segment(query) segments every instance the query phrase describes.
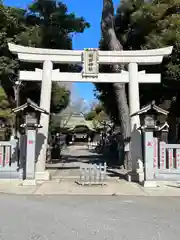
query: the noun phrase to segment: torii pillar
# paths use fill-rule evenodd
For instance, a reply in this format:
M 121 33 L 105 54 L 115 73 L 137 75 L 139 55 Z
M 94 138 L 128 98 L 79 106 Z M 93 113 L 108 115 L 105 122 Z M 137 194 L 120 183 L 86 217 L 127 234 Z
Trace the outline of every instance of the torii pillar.
M 46 180 L 50 179 L 49 172 L 45 171 L 45 167 L 47 151 L 48 142 L 49 126 L 49 121 L 50 115 L 44 114 L 42 112 L 40 119 L 40 125 L 43 127 L 39 129 L 38 133 L 40 138 L 44 138 L 44 140 L 41 148 L 36 166 L 36 179 L 41 179 Z M 48 112 L 50 112 L 51 95 L 52 85 L 52 76 L 53 64 L 50 60 L 45 60 L 43 64 L 42 84 L 41 87 L 40 106 Z

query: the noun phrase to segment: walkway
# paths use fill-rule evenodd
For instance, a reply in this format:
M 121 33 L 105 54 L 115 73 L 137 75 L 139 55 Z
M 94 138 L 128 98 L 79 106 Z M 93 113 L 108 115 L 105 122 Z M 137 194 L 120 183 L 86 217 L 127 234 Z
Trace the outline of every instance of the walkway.
M 46 165 L 47 169 L 51 171 L 53 179 L 56 179 L 64 177 L 69 178 L 78 178 L 79 176 L 79 170 L 80 164 L 84 164 L 97 163 L 104 162 L 102 156 L 98 154 L 93 151 L 88 149 L 88 147 L 85 143 L 84 145 L 72 145 L 67 147 L 62 153 L 62 158 L 59 160 L 52 163 Z
M 47 164 L 47 167 L 69 167 L 78 167 L 81 162 L 88 163 L 98 161 L 101 159 L 101 156 L 91 150 L 89 150 L 87 144 L 83 144 L 85 145 L 71 145 L 64 149 L 61 154 L 62 156 L 60 160 L 54 160 L 53 163 L 49 164 Z
M 73 198 L 70 196 L 20 196 L 0 195 L 0 239 L 9 240 L 60 240 L 122 240 L 170 240 L 178 240 L 180 235 L 179 220 L 179 215 L 180 209 L 179 198 L 154 198 L 132 197 L 116 197 L 74 196 Z

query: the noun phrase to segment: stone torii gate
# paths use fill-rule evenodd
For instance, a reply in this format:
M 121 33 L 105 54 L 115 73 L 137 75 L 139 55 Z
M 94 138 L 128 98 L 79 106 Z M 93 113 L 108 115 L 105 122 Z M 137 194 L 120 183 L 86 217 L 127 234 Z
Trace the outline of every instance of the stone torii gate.
M 50 111 L 52 81 L 75 82 L 101 82 L 108 83 L 112 82 L 129 83 L 129 101 L 130 115 L 140 110 L 139 87 L 139 83 L 160 83 L 161 79 L 160 74 L 147 74 L 143 71 L 138 72 L 138 65 L 150 65 L 159 64 L 162 62 L 163 58 L 171 54 L 173 46 L 159 49 L 149 50 L 125 51 L 100 51 L 97 49 L 85 49 L 84 51 L 68 50 L 44 49 L 38 48 L 26 47 L 9 43 L 9 50 L 13 53 L 18 55 L 18 59 L 24 62 L 43 63 L 43 69 L 35 69 L 35 71 L 20 71 L 19 78 L 20 81 L 42 81 L 41 89 L 40 106 L 48 112 Z M 49 179 L 49 174 L 45 170 L 45 166 L 47 143 L 49 124 L 49 115 L 41 114 L 40 124 L 43 126 L 39 131 L 43 135 L 45 139 L 40 152 L 36 166 L 36 179 Z M 121 71 L 121 73 L 99 73 L 99 64 L 128 64 L 128 71 Z M 80 73 L 61 72 L 57 69 L 53 70 L 53 63 L 82 64 L 83 68 L 82 72 Z M 133 153 L 133 170 L 136 171 L 136 161 L 141 158 L 140 153 L 141 145 L 140 139 L 135 148 L 140 150 Z M 140 124 L 139 116 L 135 116 L 131 118 L 131 130 L 134 131 L 134 128 L 138 128 Z M 138 142 L 137 139 L 134 141 Z

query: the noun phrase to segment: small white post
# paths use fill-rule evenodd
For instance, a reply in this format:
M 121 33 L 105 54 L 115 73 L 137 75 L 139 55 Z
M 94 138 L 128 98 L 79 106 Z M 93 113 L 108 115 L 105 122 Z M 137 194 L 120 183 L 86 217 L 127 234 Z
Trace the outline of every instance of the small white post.
M 136 173 L 137 163 L 138 160 L 142 160 L 142 153 L 141 138 L 141 134 L 139 130 L 137 129 L 140 125 L 140 121 L 139 116 L 132 116 L 131 119 L 130 123 L 131 125 L 131 133 L 132 141 L 131 145 L 132 159 L 132 168 L 131 181 L 137 181 L 138 179 L 138 174 Z M 138 69 L 138 64 L 133 62 L 128 64 L 129 76 L 129 103 L 130 115 L 131 115 L 140 110 L 140 106 L 139 89 Z
M 48 180 L 49 176 L 48 171 L 46 177 L 45 168 L 46 156 L 48 140 L 49 125 L 49 121 L 50 115 L 41 113 L 40 121 L 40 125 L 43 127 L 38 130 L 39 138 L 39 143 L 36 144 L 42 144 L 38 158 L 38 160 L 36 166 L 36 179 L 43 180 Z M 50 113 L 51 94 L 52 84 L 52 76 L 53 64 L 51 61 L 47 60 L 43 62 L 43 70 L 42 83 L 41 90 L 40 107 Z

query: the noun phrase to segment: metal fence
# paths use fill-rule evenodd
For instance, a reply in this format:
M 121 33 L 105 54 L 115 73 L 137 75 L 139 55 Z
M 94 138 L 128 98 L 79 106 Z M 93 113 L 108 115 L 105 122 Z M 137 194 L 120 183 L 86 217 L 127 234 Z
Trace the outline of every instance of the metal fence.
M 98 146 L 98 142 L 96 141 L 92 142 L 88 142 L 88 149 L 92 150 L 96 148 Z
M 80 168 L 80 180 L 79 184 L 84 185 L 104 185 L 106 184 L 105 180 L 106 182 L 107 165 L 106 163 L 102 164 L 93 164 L 81 165 Z

